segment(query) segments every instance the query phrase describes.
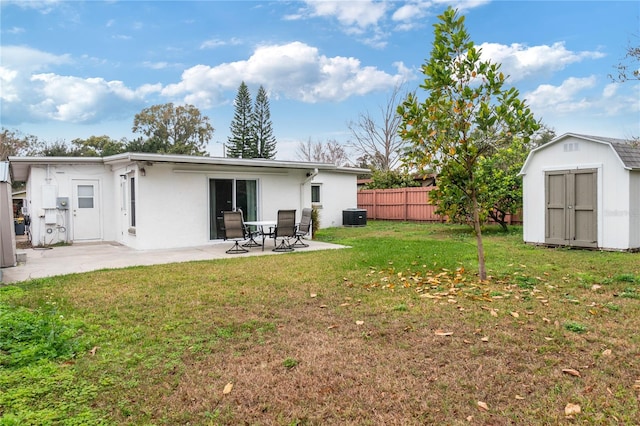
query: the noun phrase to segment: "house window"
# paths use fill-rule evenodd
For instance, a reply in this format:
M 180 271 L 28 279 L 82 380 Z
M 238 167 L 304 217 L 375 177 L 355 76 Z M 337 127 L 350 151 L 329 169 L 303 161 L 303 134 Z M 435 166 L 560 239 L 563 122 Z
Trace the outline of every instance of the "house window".
M 126 212 L 128 208 L 127 203 L 128 205 L 127 198 L 127 183 L 126 176 L 124 180 L 123 178 L 120 183 L 121 203 L 121 210 L 125 212 Z
M 320 192 L 321 186 L 319 185 L 311 185 L 311 200 L 312 204 L 320 204 L 321 202 L 321 190 Z
M 135 182 L 135 178 L 131 176 L 130 181 L 130 225 L 132 228 L 136 226 L 136 201 Z
M 94 185 L 78 185 L 77 190 L 77 194 L 78 198 L 77 202 L 78 204 L 78 208 L 94 208 Z

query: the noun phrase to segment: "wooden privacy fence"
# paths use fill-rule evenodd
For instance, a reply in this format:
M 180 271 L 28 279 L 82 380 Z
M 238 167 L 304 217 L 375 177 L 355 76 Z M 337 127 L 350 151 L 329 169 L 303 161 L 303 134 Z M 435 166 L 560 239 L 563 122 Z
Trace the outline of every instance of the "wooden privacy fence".
M 429 204 L 429 193 L 436 187 L 410 187 L 405 188 L 366 190 L 359 190 L 357 196 L 358 209 L 363 209 L 367 210 L 367 218 L 372 219 L 414 221 L 437 222 L 445 222 L 447 217 L 435 214 L 436 206 Z M 507 224 L 521 224 L 522 222 L 520 215 L 509 215 L 507 218 Z

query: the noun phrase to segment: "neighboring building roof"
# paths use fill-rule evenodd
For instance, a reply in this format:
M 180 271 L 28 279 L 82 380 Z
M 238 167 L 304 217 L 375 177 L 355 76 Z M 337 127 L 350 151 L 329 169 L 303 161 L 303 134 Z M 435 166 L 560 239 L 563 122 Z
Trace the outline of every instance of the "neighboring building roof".
M 29 168 L 33 165 L 62 164 L 105 164 L 109 165 L 133 163 L 169 163 L 199 166 L 236 166 L 266 168 L 280 168 L 331 171 L 354 174 L 361 174 L 370 173 L 369 169 L 341 167 L 326 163 L 299 162 L 261 159 L 249 159 L 194 156 L 148 153 L 124 153 L 106 157 L 9 157 L 15 180 L 24 182 L 27 178 Z
M 543 145 L 532 150 L 527 158 L 521 170 L 520 175 L 524 174 L 529 162 L 529 160 L 534 153 L 562 140 L 571 137 L 609 145 L 614 151 L 617 156 L 620 160 L 623 167 L 629 170 L 640 170 L 640 142 L 629 140 L 596 136 L 571 133 L 566 133 Z

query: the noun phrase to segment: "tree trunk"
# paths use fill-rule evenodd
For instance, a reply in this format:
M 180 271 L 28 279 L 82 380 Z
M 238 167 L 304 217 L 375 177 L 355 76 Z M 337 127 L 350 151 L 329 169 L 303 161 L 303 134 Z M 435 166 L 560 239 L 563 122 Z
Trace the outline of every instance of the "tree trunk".
M 481 229 L 479 209 L 476 192 L 473 189 L 472 194 L 473 215 L 474 225 L 474 229 L 476 234 L 477 244 L 478 257 L 479 269 L 479 278 L 483 281 L 487 279 L 484 250 Z
M 489 217 L 499 224 L 504 232 L 508 232 L 508 228 L 506 218 L 507 214 L 504 212 L 496 208 L 493 209 L 489 211 Z

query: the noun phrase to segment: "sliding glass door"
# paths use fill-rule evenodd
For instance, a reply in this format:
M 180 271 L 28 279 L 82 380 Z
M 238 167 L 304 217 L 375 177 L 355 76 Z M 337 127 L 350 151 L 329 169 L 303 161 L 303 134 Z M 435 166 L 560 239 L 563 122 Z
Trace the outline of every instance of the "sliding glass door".
M 209 184 L 210 216 L 210 239 L 219 239 L 224 237 L 223 228 L 223 211 L 230 211 L 236 209 L 242 209 L 245 221 L 257 220 L 257 180 L 225 179 L 210 179 Z

